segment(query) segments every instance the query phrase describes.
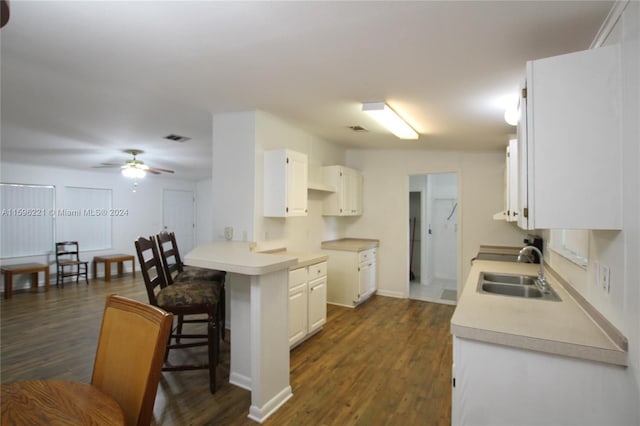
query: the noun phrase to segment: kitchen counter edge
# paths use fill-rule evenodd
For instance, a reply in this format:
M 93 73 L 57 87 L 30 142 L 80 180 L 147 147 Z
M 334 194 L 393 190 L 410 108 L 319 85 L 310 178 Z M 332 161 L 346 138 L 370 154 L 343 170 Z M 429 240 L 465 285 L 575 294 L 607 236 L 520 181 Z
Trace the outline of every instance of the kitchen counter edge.
M 335 240 L 325 241 L 321 243 L 321 248 L 327 250 L 353 251 L 357 252 L 373 248 L 379 247 L 379 240 L 374 239 L 352 238 L 344 238 Z

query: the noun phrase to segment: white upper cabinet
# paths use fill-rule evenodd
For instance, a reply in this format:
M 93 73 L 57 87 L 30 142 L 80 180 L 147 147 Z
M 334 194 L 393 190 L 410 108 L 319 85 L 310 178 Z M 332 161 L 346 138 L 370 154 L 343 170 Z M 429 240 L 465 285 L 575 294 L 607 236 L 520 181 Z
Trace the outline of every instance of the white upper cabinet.
M 325 199 L 323 205 L 323 215 L 328 216 L 353 216 L 362 215 L 362 196 L 363 178 L 361 174 L 356 170 L 341 166 L 323 166 L 324 182 L 328 186 L 336 188 L 336 192 L 328 195 Z
M 518 186 L 519 182 L 518 151 L 518 143 L 517 139 L 511 139 L 507 147 L 506 160 L 506 177 L 507 181 L 506 188 L 506 220 L 510 222 L 514 222 L 517 220 L 518 212 Z
M 518 223 L 524 229 L 620 229 L 622 224 L 621 133 L 621 96 L 619 47 L 615 45 L 527 62 L 526 103 L 521 105 L 523 110 L 519 132 L 520 175 Z
M 264 199 L 263 204 L 264 216 L 274 217 L 307 216 L 307 196 L 308 168 L 307 155 L 289 150 L 278 150 L 276 151 L 265 151 L 264 156 Z

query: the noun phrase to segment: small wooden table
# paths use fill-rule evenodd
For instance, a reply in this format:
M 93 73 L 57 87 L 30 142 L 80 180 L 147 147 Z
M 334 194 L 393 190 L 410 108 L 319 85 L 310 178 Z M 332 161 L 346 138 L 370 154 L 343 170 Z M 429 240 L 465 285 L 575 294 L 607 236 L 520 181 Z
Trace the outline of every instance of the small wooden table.
M 38 284 L 38 273 L 43 271 L 45 280 L 45 291 L 48 291 L 50 286 L 49 267 L 47 264 L 35 263 L 22 263 L 24 264 L 5 265 L 0 268 L 1 273 L 5 274 L 4 283 L 4 298 L 7 299 L 12 298 L 13 276 L 18 274 L 31 273 L 31 282 L 32 288 L 37 288 Z
M 51 425 L 55 424 L 116 425 L 125 425 L 124 413 L 117 401 L 94 386 L 84 383 L 55 380 L 41 380 L 17 382 L 0 386 L 1 410 L 2 425 Z
M 94 280 L 97 276 L 97 264 L 101 262 L 105 263 L 105 281 L 111 281 L 111 263 L 117 263 L 118 267 L 118 276 L 122 276 L 124 270 L 123 266 L 123 262 L 128 261 L 132 261 L 132 269 L 133 277 L 135 277 L 135 261 L 133 255 L 121 254 L 109 254 L 111 255 L 94 256 L 93 261 L 93 274 Z

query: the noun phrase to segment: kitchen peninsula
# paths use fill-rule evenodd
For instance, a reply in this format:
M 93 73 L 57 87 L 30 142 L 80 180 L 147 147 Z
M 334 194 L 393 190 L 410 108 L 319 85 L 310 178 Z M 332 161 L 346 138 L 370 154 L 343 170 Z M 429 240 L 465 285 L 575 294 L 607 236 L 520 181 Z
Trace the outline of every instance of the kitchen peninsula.
M 286 254 L 277 254 L 255 253 L 250 243 L 236 242 L 213 242 L 198 246 L 185 256 L 185 264 L 205 268 L 227 271 L 227 287 L 230 293 L 230 308 L 232 332 L 231 349 L 230 383 L 251 391 L 251 405 L 249 409 L 249 418 L 258 422 L 263 422 L 292 396 L 289 380 L 288 292 L 288 269 L 297 262 L 297 258 Z

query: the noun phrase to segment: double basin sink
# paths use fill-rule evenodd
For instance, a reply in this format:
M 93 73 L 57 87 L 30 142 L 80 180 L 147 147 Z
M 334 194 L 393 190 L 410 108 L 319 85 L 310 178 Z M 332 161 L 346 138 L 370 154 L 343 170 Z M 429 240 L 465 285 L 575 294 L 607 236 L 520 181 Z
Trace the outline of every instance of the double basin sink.
M 480 272 L 477 290 L 479 293 L 492 294 L 515 297 L 553 301 L 560 301 L 561 299 L 553 289 L 548 285 L 543 287 L 537 283 L 537 277 L 528 275 L 521 275 L 503 274 L 484 272 Z

